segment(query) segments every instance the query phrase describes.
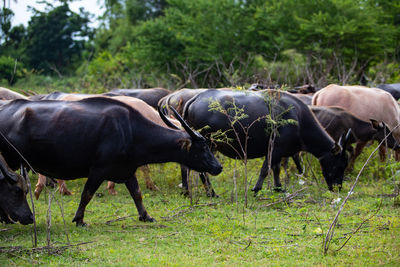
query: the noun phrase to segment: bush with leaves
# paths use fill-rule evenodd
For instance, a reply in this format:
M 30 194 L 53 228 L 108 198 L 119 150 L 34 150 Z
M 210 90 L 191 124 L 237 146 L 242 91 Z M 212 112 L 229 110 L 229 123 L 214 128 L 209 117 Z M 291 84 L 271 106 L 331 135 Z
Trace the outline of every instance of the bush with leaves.
M 0 82 L 3 84 L 13 85 L 17 80 L 24 76 L 23 73 L 23 67 L 22 63 L 15 59 L 11 57 L 7 56 L 0 56 Z

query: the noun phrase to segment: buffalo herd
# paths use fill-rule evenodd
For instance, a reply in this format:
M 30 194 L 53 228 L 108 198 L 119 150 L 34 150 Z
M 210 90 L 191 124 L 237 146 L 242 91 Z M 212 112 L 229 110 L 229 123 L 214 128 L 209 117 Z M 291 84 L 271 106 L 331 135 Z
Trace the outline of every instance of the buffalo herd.
M 198 171 L 209 196 L 218 197 L 212 187 L 208 174 L 217 175 L 222 171 L 222 166 L 213 154 L 217 151 L 233 159 L 264 158 L 257 182 L 252 189 L 255 194 L 261 189 L 270 167 L 273 173 L 275 190 L 283 190 L 279 175 L 282 160 L 292 156 L 300 172 L 299 152 L 308 152 L 317 158 L 329 190 L 341 187 L 346 169 L 353 168 L 355 160 L 367 144 L 376 140 L 386 145 L 380 147 L 380 157 L 384 159 L 387 147 L 396 151 L 396 159 L 400 159 L 400 110 L 397 101 L 400 95 L 400 84 L 385 84 L 372 88 L 361 86 L 341 86 L 332 84 L 320 89 L 307 85 L 285 91 L 260 84 L 254 84 L 247 90 L 238 90 L 230 88 L 208 89 L 183 89 L 172 92 L 163 88 L 137 89 L 115 89 L 103 94 L 92 95 L 55 92 L 45 95 L 25 96 L 0 86 L 0 221 L 7 223 L 19 222 L 23 224 L 33 223 L 33 216 L 26 199 L 28 189 L 26 176 L 15 173 L 20 168 L 22 174 L 27 168 L 39 175 L 39 180 L 34 193 L 37 199 L 46 182 L 46 177 L 58 179 L 61 194 L 70 194 L 64 181 L 87 177 L 78 208 L 73 219 L 77 226 L 85 225 L 84 214 L 86 207 L 103 181 L 107 180 L 110 194 L 115 194 L 114 183 L 124 183 L 133 198 L 141 221 L 154 221 L 143 205 L 141 191 L 135 174 L 138 168 L 142 168 L 146 175 L 146 184 L 149 188 L 157 189 L 150 177 L 147 164 L 173 162 L 180 163 L 184 194 L 188 193 L 188 169 Z

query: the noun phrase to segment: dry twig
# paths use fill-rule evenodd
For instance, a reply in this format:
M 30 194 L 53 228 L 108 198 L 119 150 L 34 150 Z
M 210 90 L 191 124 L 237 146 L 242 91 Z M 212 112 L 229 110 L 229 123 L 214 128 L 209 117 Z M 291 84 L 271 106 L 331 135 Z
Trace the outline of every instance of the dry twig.
M 287 203 L 297 196 L 299 195 L 299 193 L 303 191 L 309 187 L 304 187 L 285 197 L 275 202 L 266 204 L 259 207 L 268 207 L 281 203 Z M 263 200 L 262 197 L 261 200 Z
M 356 186 L 361 175 L 367 165 L 372 157 L 375 153 L 386 140 L 391 133 L 397 128 L 400 126 L 400 124 L 399 124 L 391 130 L 379 144 L 372 152 L 360 170 L 351 188 L 343 202 L 330 226 L 328 231 L 325 237 L 323 245 L 323 252 L 325 256 L 329 250 L 329 246 L 333 238 L 335 228 L 338 222 L 339 215 L 340 215 L 342 211 L 350 196 L 353 194 L 355 186 Z M 343 246 L 347 243 L 348 240 L 347 240 Z M 365 223 L 363 222 L 360 227 Z M 375 213 L 373 216 L 377 215 Z M 372 218 L 371 216 L 368 220 Z

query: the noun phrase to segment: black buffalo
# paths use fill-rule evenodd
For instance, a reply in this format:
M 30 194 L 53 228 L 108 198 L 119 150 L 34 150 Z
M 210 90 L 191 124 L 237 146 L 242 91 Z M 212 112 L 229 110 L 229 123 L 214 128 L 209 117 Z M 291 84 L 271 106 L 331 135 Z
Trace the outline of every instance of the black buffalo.
M 210 151 L 204 138 L 199 134 L 192 131 L 182 119 L 178 118 L 186 130 L 179 130 L 163 127 L 147 119 L 134 109 L 119 101 L 103 98 L 90 98 L 79 101 L 36 101 L 16 100 L 0 108 L 0 130 L 37 172 L 48 176 L 67 180 L 88 177 L 81 196 L 80 204 L 73 220 L 78 225 L 84 225 L 83 221 L 85 208 L 101 184 L 105 179 L 118 183 L 125 183 L 134 201 L 139 214 L 139 219 L 143 221 L 153 221 L 143 206 L 141 192 L 135 174 L 138 167 L 150 163 L 176 162 L 184 164 L 192 169 L 202 172 L 208 172 L 215 175 L 221 172 L 222 167 Z M 0 148 L 7 162 L 12 169 L 17 169 L 21 162 L 21 158 L 8 143 L 1 139 Z
M 22 224 L 31 224 L 33 221 L 33 215 L 26 200 L 26 196 L 28 189 L 25 179 L 19 175 L 15 173 L 9 168 L 1 154 L 0 155 L 0 221 L 7 223 L 17 222 L 18 221 Z
M 272 151 L 271 166 L 279 171 L 281 158 L 293 156 L 300 151 L 308 151 L 319 159 L 328 188 L 332 190 L 334 185 L 342 185 L 344 171 L 347 164 L 347 154 L 340 148 L 344 146 L 349 137 L 343 138 L 341 145 L 337 144 L 321 126 L 307 106 L 294 96 L 280 91 L 270 90 L 256 92 L 250 91 L 231 91 L 207 90 L 188 101 L 184 110 L 184 117 L 190 125 L 196 129 L 200 129 L 206 138 L 219 131 L 227 134 L 225 140 L 213 140 L 213 143 L 218 151 L 227 156 L 233 158 L 243 157 L 245 150 L 249 159 L 262 157 L 266 157 L 257 182 L 252 190 L 258 192 L 261 188 L 268 171 L 268 148 L 271 135 L 271 125 L 278 125 Z M 246 146 L 246 136 L 244 128 L 248 130 Z M 234 120 L 237 116 L 240 120 Z M 275 180 L 276 185 L 280 182 Z M 216 108 L 211 111 L 211 107 Z M 221 110 L 227 113 L 220 112 Z

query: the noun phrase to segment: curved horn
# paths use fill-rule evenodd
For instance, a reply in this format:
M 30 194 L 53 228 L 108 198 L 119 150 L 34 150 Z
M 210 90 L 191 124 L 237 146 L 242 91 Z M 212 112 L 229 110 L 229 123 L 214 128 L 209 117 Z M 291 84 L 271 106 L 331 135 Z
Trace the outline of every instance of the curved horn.
M 182 126 L 188 133 L 193 139 L 203 139 L 204 137 L 198 133 L 192 130 L 187 123 L 183 119 L 177 111 L 172 107 L 169 108 L 173 111 L 173 112 L 175 116 L 181 124 Z
M 9 175 L 10 173 L 10 171 L 9 171 L 5 161 L 2 155 L 0 153 L 0 171 L 3 177 L 1 178 L 0 179 L 6 178 L 10 183 L 14 184 L 18 182 L 17 178 L 13 175 Z
M 165 115 L 162 111 L 160 106 L 157 106 L 157 109 L 160 116 L 164 123 L 169 127 L 175 129 L 180 130 L 180 128 L 173 124 Z
M 343 144 L 341 144 L 342 146 L 342 154 L 344 154 L 346 150 L 347 145 L 349 141 L 350 137 L 352 131 L 351 128 L 350 128 L 345 135 L 343 133 L 343 137 L 344 136 L 346 137 L 342 138 L 341 137 Z

